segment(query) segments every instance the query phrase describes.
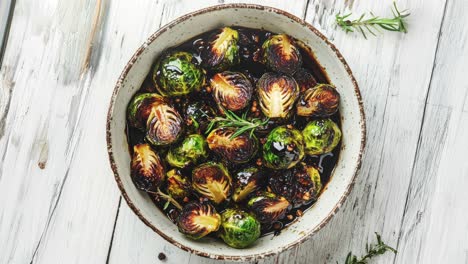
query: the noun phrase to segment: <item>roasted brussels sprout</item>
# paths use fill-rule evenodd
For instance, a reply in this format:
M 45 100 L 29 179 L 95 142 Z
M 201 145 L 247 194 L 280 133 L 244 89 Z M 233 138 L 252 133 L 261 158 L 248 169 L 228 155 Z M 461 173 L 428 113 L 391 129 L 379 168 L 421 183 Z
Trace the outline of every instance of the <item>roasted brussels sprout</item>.
M 326 84 L 321 84 L 309 89 L 304 92 L 298 101 L 296 106 L 298 116 L 304 116 L 327 117 L 332 115 L 336 113 L 338 109 L 340 97 L 334 86 Z
M 218 230 L 221 224 L 221 217 L 216 211 L 214 207 L 208 203 L 191 202 L 185 206 L 177 219 L 177 225 L 180 232 L 193 239 L 199 239 L 209 234 Z
M 229 161 L 235 163 L 244 163 L 250 160 L 257 153 L 258 145 L 258 141 L 255 135 L 245 132 L 233 138 L 232 139 L 233 134 L 238 131 L 234 128 L 225 127 L 223 128 L 219 128 L 211 131 L 207 138 L 208 146 L 212 151 L 218 154 Z
M 215 74 L 210 80 L 210 84 L 213 91 L 213 96 L 220 109 L 226 109 L 234 111 L 240 110 L 246 107 L 249 103 L 251 99 L 254 88 L 248 78 L 244 74 L 236 72 L 226 71 L 224 72 Z
M 147 126 L 146 139 L 153 145 L 157 146 L 162 145 L 166 145 L 175 142 L 179 137 L 182 131 L 182 127 L 183 123 L 182 119 L 178 112 L 172 107 L 167 104 L 161 104 L 156 107 L 153 107 L 150 115 L 147 122 Z
M 261 192 L 254 197 L 250 199 L 247 205 L 252 212 L 256 215 L 259 222 L 264 223 L 271 223 L 282 219 L 285 215 L 287 211 L 291 209 L 291 205 L 289 201 L 283 197 L 282 197 L 270 192 Z
M 263 157 L 266 163 L 265 165 L 270 168 L 275 169 L 287 169 L 292 167 L 301 161 L 304 156 L 304 147 L 303 138 L 301 134 L 298 130 L 294 129 L 289 129 L 284 126 L 273 129 L 267 137 L 266 141 L 263 147 Z
M 278 171 L 276 174 L 269 178 L 269 185 L 273 192 L 284 197 L 293 204 L 295 208 L 315 202 L 322 188 L 319 171 L 314 167 L 301 163 L 292 170 Z
M 167 173 L 167 184 L 166 189 L 168 194 L 172 197 L 178 200 L 181 200 L 185 198 L 190 196 L 191 185 L 189 181 L 186 177 L 182 175 L 181 171 L 177 169 L 173 169 L 168 172 Z
M 208 156 L 207 150 L 208 148 L 204 137 L 198 134 L 193 134 L 188 136 L 177 146 L 170 149 L 167 155 L 166 159 L 169 164 L 174 167 L 182 168 L 186 167 L 191 164 L 197 164 L 201 160 Z
M 193 55 L 187 52 L 177 51 L 173 51 L 161 56 L 160 60 L 155 65 L 153 72 L 153 81 L 158 91 L 161 95 L 171 97 L 185 95 L 198 90 L 205 84 L 205 72 L 197 65 Z
M 222 164 L 212 162 L 208 162 L 198 166 L 192 172 L 192 185 L 193 189 L 206 198 L 212 201 L 217 204 L 222 203 L 230 197 L 232 190 L 232 181 L 228 171 Z
M 310 155 L 318 155 L 330 152 L 337 146 L 341 139 L 341 131 L 337 124 L 330 119 L 321 119 L 309 122 L 302 132 L 304 140 L 305 148 L 305 152 Z
M 301 93 L 305 91 L 310 88 L 315 87 L 317 84 L 317 82 L 313 75 L 310 72 L 303 68 L 299 68 L 294 75 L 294 78 L 298 84 L 298 85 L 300 89 Z
M 144 191 L 156 191 L 159 186 L 161 185 L 164 180 L 165 176 L 165 169 L 158 154 L 154 152 L 148 144 L 138 144 L 133 147 L 133 151 L 134 151 L 131 163 L 131 177 L 136 187 Z
M 185 107 L 185 121 L 188 126 L 192 127 L 192 131 L 205 131 L 210 121 L 216 116 L 216 112 L 210 105 L 205 102 L 198 101 L 196 102 L 188 103 Z
M 302 56 L 299 49 L 296 47 L 293 39 L 287 35 L 283 34 L 274 35 L 265 41 L 262 46 L 263 54 L 263 61 L 266 66 L 272 70 L 278 72 L 284 73 L 289 75 L 293 75 L 302 64 Z
M 206 67 L 214 70 L 221 71 L 225 70 L 239 63 L 240 59 L 239 54 L 239 48 L 237 44 L 239 36 L 237 31 L 229 27 L 225 27 L 220 29 L 211 35 L 208 40 L 208 46 L 201 53 L 201 57 L 203 62 Z
M 260 224 L 254 215 L 239 209 L 227 209 L 221 214 L 222 220 L 222 224 L 219 232 L 221 237 L 225 243 L 231 247 L 236 248 L 245 248 L 249 246 L 255 242 L 259 238 L 260 234 Z
M 278 73 L 266 73 L 258 80 L 257 85 L 258 95 L 260 107 L 265 116 L 272 118 L 285 118 L 294 105 L 295 102 L 299 94 L 299 88 L 295 80 L 288 76 Z
M 233 193 L 232 198 L 234 202 L 238 202 L 242 201 L 246 199 L 248 195 L 260 189 L 264 184 L 265 180 L 265 176 L 262 171 L 261 171 L 256 167 L 250 167 L 239 170 L 235 175 L 234 178 L 234 189 Z
M 152 93 L 142 93 L 144 94 L 139 94 L 135 96 L 129 104 L 127 110 L 127 117 L 130 125 L 141 130 L 145 130 L 147 121 L 150 114 L 153 108 L 163 103 L 164 103 L 164 99 L 160 95 Z

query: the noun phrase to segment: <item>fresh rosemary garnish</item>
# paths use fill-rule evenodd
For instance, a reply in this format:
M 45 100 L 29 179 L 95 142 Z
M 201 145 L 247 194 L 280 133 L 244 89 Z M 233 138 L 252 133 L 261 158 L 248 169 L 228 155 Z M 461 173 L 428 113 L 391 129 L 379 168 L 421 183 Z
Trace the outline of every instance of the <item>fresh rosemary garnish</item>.
M 365 19 L 366 13 L 364 13 L 357 19 L 351 20 L 347 19 L 353 14 L 351 13 L 342 16 L 338 13 L 336 16 L 336 22 L 346 33 L 350 32 L 354 32 L 356 30 L 360 31 L 367 40 L 366 30 L 370 33 L 375 36 L 376 32 L 374 31 L 380 32 L 379 28 L 380 29 L 391 31 L 407 33 L 406 23 L 405 18 L 410 15 L 406 10 L 400 11 L 397 6 L 395 2 L 393 2 L 393 7 L 392 11 L 393 15 L 393 18 L 383 18 L 376 16 L 370 11 L 371 18 Z
M 165 200 L 166 200 L 166 202 L 163 207 L 163 210 L 165 210 L 168 208 L 169 204 L 171 204 L 175 207 L 180 210 L 182 210 L 183 207 L 171 196 L 162 192 L 159 187 L 156 192 L 150 191 L 148 191 L 146 192 L 157 196 Z
M 358 257 L 350 252 L 348 254 L 345 261 L 345 264 L 367 264 L 369 259 L 375 256 L 384 254 L 385 253 L 389 251 L 393 252 L 395 254 L 398 252 L 393 248 L 387 245 L 381 240 L 381 236 L 379 234 L 375 233 L 377 238 L 377 244 L 373 245 L 366 244 L 366 251 L 367 251 L 366 255 L 365 255 L 358 259 Z
M 206 133 L 207 134 L 216 127 L 219 128 L 237 128 L 237 131 L 230 136 L 230 140 L 244 133 L 245 132 L 249 132 L 252 138 L 254 132 L 256 128 L 266 125 L 270 119 L 263 120 L 259 118 L 253 118 L 248 121 L 247 115 L 247 111 L 241 116 L 236 115 L 235 113 L 229 110 L 224 110 L 225 117 L 217 117 L 213 118 L 207 128 Z

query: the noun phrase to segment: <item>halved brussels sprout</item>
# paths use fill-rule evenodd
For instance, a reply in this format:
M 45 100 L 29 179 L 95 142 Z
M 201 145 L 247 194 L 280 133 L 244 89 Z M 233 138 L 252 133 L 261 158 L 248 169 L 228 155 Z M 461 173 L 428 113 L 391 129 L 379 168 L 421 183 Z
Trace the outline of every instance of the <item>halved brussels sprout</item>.
M 230 128 L 227 127 L 223 128 L 218 128 L 210 132 L 207 138 L 208 147 L 214 152 L 218 154 L 229 161 L 235 163 L 244 163 L 250 160 L 257 153 L 258 147 L 258 141 L 255 135 L 251 135 L 247 132 L 241 134 L 233 138 L 231 138 L 233 134 L 238 131 L 234 128 Z
M 322 119 L 309 122 L 302 132 L 304 140 L 306 153 L 310 155 L 318 155 L 330 152 L 337 146 L 341 139 L 341 131 L 337 124 L 330 119 Z
M 261 227 L 259 222 L 254 215 L 239 209 L 227 209 L 221 214 L 222 220 L 222 224 L 219 232 L 221 237 L 225 243 L 231 247 L 236 248 L 246 248 L 252 244 L 260 237 Z
M 131 177 L 136 187 L 144 191 L 150 191 L 154 192 L 161 185 L 164 180 L 165 176 L 165 170 L 160 158 L 157 153 L 152 150 L 149 144 L 138 144 L 133 147 L 133 154 L 131 164 Z
M 187 52 L 177 51 L 173 51 L 162 56 L 155 65 L 153 72 L 153 80 L 159 93 L 164 96 L 169 96 L 169 97 L 185 95 L 198 90 L 205 84 L 205 74 L 202 68 L 197 65 L 193 55 Z
M 231 194 L 232 190 L 232 181 L 228 171 L 222 164 L 212 162 L 208 162 L 198 166 L 192 172 L 192 186 L 198 193 L 212 201 L 217 204 L 221 203 L 228 199 Z
M 170 149 L 167 155 L 166 159 L 169 164 L 174 167 L 183 168 L 188 166 L 192 164 L 197 164 L 201 160 L 208 156 L 207 150 L 208 148 L 204 137 L 198 134 L 193 134 L 188 136 L 177 146 Z
M 320 84 L 316 86 L 305 91 L 300 98 L 296 106 L 298 116 L 304 116 L 327 117 L 335 114 L 338 110 L 340 95 L 336 90 L 334 86 L 326 84 Z
M 244 74 L 236 72 L 224 71 L 224 72 L 215 74 L 210 80 L 210 84 L 213 91 L 213 95 L 214 99 L 220 107 L 220 109 L 226 109 L 234 111 L 240 110 L 246 107 L 249 103 L 251 99 L 253 91 L 254 90 L 252 84 Z
M 229 27 L 225 27 L 220 29 L 211 35 L 208 40 L 208 45 L 206 49 L 202 51 L 201 56 L 203 62 L 206 67 L 219 71 L 225 70 L 239 63 L 240 59 L 239 54 L 239 48 L 237 44 L 239 36 L 237 31 Z
M 272 118 L 285 118 L 294 105 L 295 102 L 299 95 L 299 88 L 295 80 L 288 76 L 278 73 L 264 73 L 257 83 L 258 96 L 260 107 L 265 116 Z
M 301 93 L 305 91 L 310 88 L 315 87 L 317 84 L 317 82 L 313 75 L 310 72 L 303 68 L 299 68 L 294 75 L 294 78 L 298 84 L 298 85 L 300 89 Z
M 199 239 L 209 234 L 218 230 L 221 224 L 221 217 L 216 211 L 214 207 L 208 203 L 191 202 L 185 206 L 177 219 L 177 225 L 180 232 L 193 239 Z
M 190 103 L 185 106 L 185 118 L 186 124 L 189 124 L 193 131 L 205 131 L 207 127 L 210 122 L 216 115 L 215 110 L 209 105 L 205 103 L 207 102 L 198 101 Z
M 263 186 L 265 179 L 263 172 L 256 167 L 249 167 L 239 171 L 235 174 L 234 181 L 234 189 L 233 193 L 232 198 L 234 202 L 239 202 L 245 200 L 247 196 L 255 191 L 259 190 Z
M 289 201 L 283 197 L 282 197 L 270 192 L 261 192 L 254 197 L 250 199 L 247 205 L 250 209 L 257 217 L 258 220 L 262 223 L 271 223 L 282 219 L 285 215 L 287 211 L 291 209 L 291 205 Z
M 306 163 L 302 163 L 291 170 L 279 171 L 276 174 L 269 178 L 269 185 L 273 192 L 284 197 L 292 203 L 295 208 L 315 202 L 322 188 L 322 186 L 319 172 L 315 167 L 304 164 Z
M 167 173 L 167 185 L 166 189 L 168 194 L 172 197 L 176 199 L 181 200 L 185 198 L 190 196 L 191 185 L 189 180 L 184 176 L 182 174 L 179 169 L 173 169 L 168 172 Z
M 181 117 L 177 111 L 172 107 L 167 104 L 161 104 L 153 108 L 147 122 L 147 126 L 146 139 L 153 145 L 157 146 L 162 145 L 166 145 L 174 142 L 178 139 L 181 134 L 182 130 L 183 121 Z
M 281 34 L 277 35 L 273 35 L 263 43 L 262 47 L 263 51 L 263 60 L 266 66 L 272 70 L 278 72 L 284 73 L 289 75 L 293 75 L 302 64 L 302 56 L 299 49 L 295 45 L 294 40 L 286 34 Z
M 304 156 L 304 147 L 303 138 L 301 134 L 298 130 L 294 129 L 289 129 L 284 126 L 273 129 L 267 137 L 266 141 L 263 147 L 263 157 L 266 163 L 265 165 L 270 168 L 275 169 L 287 169 L 292 167 L 301 161 Z
M 129 104 L 127 110 L 127 117 L 130 125 L 141 130 L 145 129 L 148 118 L 152 110 L 152 108 L 164 103 L 164 98 L 157 94 L 151 93 L 142 93 L 144 94 L 139 94 L 134 97 Z

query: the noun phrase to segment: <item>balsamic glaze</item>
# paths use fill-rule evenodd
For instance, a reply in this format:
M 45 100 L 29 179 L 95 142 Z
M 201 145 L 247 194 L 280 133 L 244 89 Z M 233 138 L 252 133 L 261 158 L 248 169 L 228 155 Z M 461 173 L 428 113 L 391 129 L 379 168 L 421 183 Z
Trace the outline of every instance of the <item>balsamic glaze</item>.
M 262 75 L 268 71 L 263 64 L 259 63 L 260 50 L 262 43 L 273 33 L 260 29 L 255 29 L 240 27 L 232 27 L 239 32 L 239 42 L 241 59 L 241 63 L 237 66 L 229 70 L 242 72 L 255 84 Z M 304 161 L 307 165 L 312 165 L 319 169 L 323 186 L 322 190 L 325 189 L 338 159 L 341 147 L 341 142 L 331 153 L 327 153 L 319 156 L 305 156 Z M 320 65 L 311 51 L 306 45 L 297 40 L 298 44 L 303 60 L 303 68 L 310 72 L 318 83 L 330 83 L 329 79 L 325 70 Z M 278 235 L 284 227 L 288 226 L 313 205 L 313 203 L 290 210 L 289 215 L 280 221 L 267 225 L 262 225 L 262 235 L 273 234 Z M 205 48 L 205 40 L 214 31 L 210 31 L 193 38 L 185 42 L 174 48 L 175 49 L 189 52 L 193 54 L 198 63 L 202 63 L 200 55 Z M 282 125 L 293 125 L 297 130 L 302 130 L 311 119 L 294 115 L 289 119 L 280 123 L 270 122 L 265 130 L 256 132 L 260 142 L 259 150 L 261 151 L 265 136 L 275 127 Z M 193 102 L 201 101 L 210 104 L 214 109 L 218 109 L 205 86 L 199 93 L 190 95 L 190 98 L 185 98 L 171 99 L 171 103 L 179 110 L 182 110 L 182 105 L 188 101 Z M 145 142 L 145 134 L 137 129 L 131 127 L 127 125 L 126 133 L 129 144 L 129 150 L 132 155 L 134 145 Z M 218 162 L 223 162 L 230 171 L 234 169 L 238 170 L 250 166 L 257 166 L 258 162 L 261 157 L 259 153 L 246 164 L 227 164 L 219 157 L 211 153 L 207 160 Z M 152 197 L 155 204 L 161 210 L 174 222 L 178 215 L 178 211 L 170 204 L 165 211 L 163 209 L 166 202 Z M 137 93 L 156 92 L 152 80 L 152 70 L 150 72 Z M 341 120 L 339 112 L 330 117 L 330 118 L 341 127 Z M 182 170 L 183 175 L 191 175 L 192 166 Z M 159 148 L 157 150 L 162 158 L 167 151 L 167 148 Z M 228 202 L 215 207 L 220 211 L 230 205 Z M 262 166 L 262 170 L 266 171 L 265 175 L 272 175 L 271 169 Z M 215 72 L 207 71 L 207 79 L 211 78 Z M 194 200 L 203 199 L 195 196 L 189 198 Z M 251 100 L 258 100 L 255 96 Z M 230 175 L 235 175 L 232 171 Z M 244 206 L 242 204 L 234 206 Z

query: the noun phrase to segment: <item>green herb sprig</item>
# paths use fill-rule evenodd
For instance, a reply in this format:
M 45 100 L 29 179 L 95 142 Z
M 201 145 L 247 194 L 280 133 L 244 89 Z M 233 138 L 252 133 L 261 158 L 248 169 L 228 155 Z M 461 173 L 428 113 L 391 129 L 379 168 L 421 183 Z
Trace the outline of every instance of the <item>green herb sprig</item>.
M 387 245 L 381 240 L 381 236 L 379 234 L 375 233 L 377 238 L 377 244 L 372 245 L 366 244 L 366 255 L 365 255 L 360 258 L 350 252 L 348 254 L 345 261 L 345 264 L 367 264 L 369 259 L 375 256 L 384 254 L 389 251 L 394 253 L 395 254 L 398 252 L 393 248 Z
M 266 125 L 270 119 L 263 120 L 259 118 L 253 118 L 249 120 L 247 117 L 247 111 L 241 116 L 236 115 L 235 113 L 229 110 L 224 110 L 225 117 L 219 117 L 213 118 L 207 128 L 206 133 L 207 134 L 216 127 L 219 128 L 237 128 L 237 131 L 230 136 L 230 140 L 244 133 L 245 132 L 249 132 L 251 137 L 257 128 Z
M 370 12 L 371 17 L 365 20 L 366 13 L 364 13 L 357 19 L 351 20 L 347 19 L 353 14 L 351 13 L 342 16 L 338 13 L 336 16 L 336 22 L 346 33 L 350 32 L 354 32 L 356 30 L 362 33 L 363 37 L 367 39 L 366 31 L 368 32 L 375 36 L 376 36 L 376 32 L 380 32 L 379 28 L 380 29 L 390 31 L 407 33 L 407 30 L 405 18 L 411 14 L 406 10 L 400 11 L 397 6 L 395 2 L 393 2 L 393 7 L 392 11 L 393 15 L 393 18 L 382 18 L 373 14 L 374 13 Z
M 163 207 L 163 210 L 165 210 L 168 208 L 169 204 L 171 204 L 179 210 L 182 210 L 183 208 L 172 196 L 164 193 L 159 189 L 158 187 L 156 192 L 150 191 L 148 191 L 146 192 L 157 196 L 165 200 L 166 200 L 166 202 Z

